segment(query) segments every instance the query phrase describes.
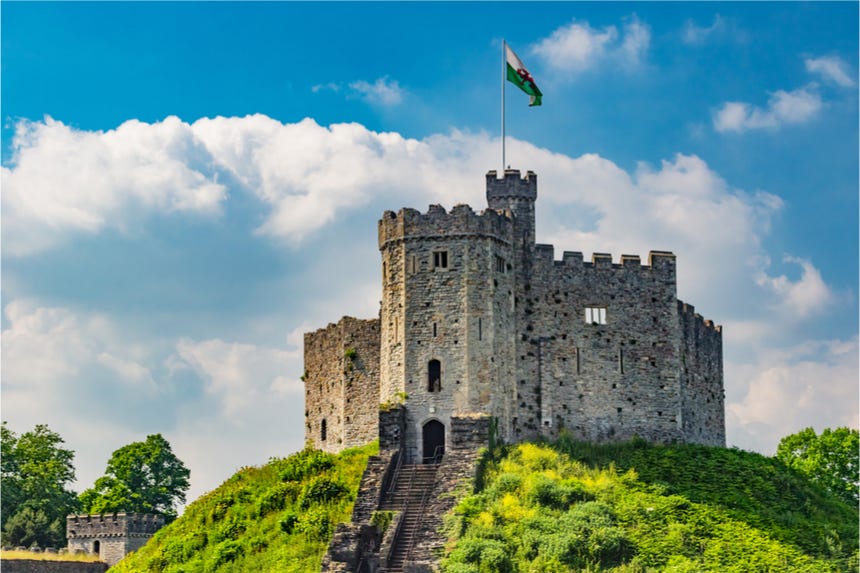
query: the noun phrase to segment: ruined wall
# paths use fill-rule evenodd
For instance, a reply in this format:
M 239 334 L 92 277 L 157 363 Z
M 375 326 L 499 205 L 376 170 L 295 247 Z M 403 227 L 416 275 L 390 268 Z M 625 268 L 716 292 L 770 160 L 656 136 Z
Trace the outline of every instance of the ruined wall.
M 723 377 L 722 328 L 696 314 L 693 306 L 677 301 L 681 335 L 681 358 L 680 373 L 682 425 L 685 441 L 716 446 L 725 446 L 725 414 Z
M 365 444 L 377 439 L 377 418 L 379 406 L 379 319 L 366 320 L 344 317 L 337 323 L 304 336 L 305 372 L 305 440 L 318 449 L 334 453 L 346 448 Z
M 124 558 L 127 554 L 140 548 L 164 525 L 163 515 L 153 514 L 125 513 L 114 513 L 112 514 L 86 515 L 71 515 L 67 517 L 67 534 L 69 551 L 81 550 L 89 553 L 98 554 L 101 560 L 112 566 Z

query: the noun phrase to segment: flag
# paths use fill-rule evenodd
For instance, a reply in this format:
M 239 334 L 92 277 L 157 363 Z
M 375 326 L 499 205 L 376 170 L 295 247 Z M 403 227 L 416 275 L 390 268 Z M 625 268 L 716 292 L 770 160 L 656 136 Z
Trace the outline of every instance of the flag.
M 542 93 L 536 85 L 532 77 L 518 56 L 505 44 L 506 53 L 507 71 L 507 80 L 513 83 L 523 91 L 530 96 L 530 106 L 541 106 Z

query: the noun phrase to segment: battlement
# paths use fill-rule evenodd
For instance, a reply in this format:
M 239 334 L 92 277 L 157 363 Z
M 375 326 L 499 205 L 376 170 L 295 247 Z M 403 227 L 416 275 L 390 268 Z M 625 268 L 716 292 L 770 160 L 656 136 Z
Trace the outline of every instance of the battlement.
M 525 176 L 521 177 L 520 170 L 506 169 L 503 178 L 498 178 L 495 170 L 489 171 L 486 175 L 486 196 L 489 207 L 493 209 L 499 209 L 504 207 L 509 199 L 524 199 L 535 201 L 537 196 L 537 175 L 531 171 L 527 171 Z
M 120 513 L 81 515 L 75 514 L 67 516 L 67 537 L 70 539 L 100 537 L 111 537 L 145 535 L 151 535 L 164 526 L 164 516 L 160 514 L 126 513 Z
M 470 206 L 463 204 L 455 205 L 449 213 L 440 205 L 430 205 L 427 212 L 423 214 L 417 210 L 409 208 L 400 209 L 397 213 L 386 211 L 378 222 L 379 234 L 379 247 L 383 248 L 388 242 L 411 239 L 476 236 L 490 237 L 507 242 L 511 233 L 512 225 L 511 219 L 505 215 L 490 209 L 475 213 Z
M 678 303 L 678 313 L 682 321 L 687 322 L 692 322 L 694 326 L 705 331 L 710 331 L 718 334 L 722 333 L 722 325 L 716 325 L 713 321 L 705 319 L 698 313 L 695 312 L 695 308 L 693 305 L 685 303 L 679 300 Z
M 606 253 L 593 253 L 590 262 L 586 262 L 581 252 L 564 251 L 561 260 L 554 260 L 554 246 L 547 244 L 536 244 L 535 249 L 535 263 L 547 266 L 551 265 L 557 268 L 584 268 L 637 270 L 657 272 L 667 272 L 667 274 L 674 275 L 675 257 L 673 253 L 665 251 L 649 251 L 648 265 L 642 265 L 641 258 L 637 255 L 622 254 L 618 263 L 613 263 L 613 255 Z

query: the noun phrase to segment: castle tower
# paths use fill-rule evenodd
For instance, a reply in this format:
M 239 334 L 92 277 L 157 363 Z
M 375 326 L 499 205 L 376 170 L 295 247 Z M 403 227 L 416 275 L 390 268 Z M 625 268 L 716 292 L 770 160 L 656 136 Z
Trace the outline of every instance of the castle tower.
M 531 171 L 527 171 L 525 177 L 521 178 L 519 170 L 506 169 L 503 178 L 497 178 L 497 172 L 493 170 L 488 172 L 486 176 L 486 195 L 488 207 L 501 213 L 509 211 L 514 219 L 515 237 L 523 247 L 533 248 L 535 243 L 535 203 L 537 196 L 537 175 Z
M 511 418 L 516 390 L 513 383 L 514 359 L 514 299 L 516 268 L 515 251 L 516 222 L 511 207 L 533 215 L 528 193 L 521 193 L 513 182 L 514 172 L 509 172 L 511 185 L 487 187 L 499 209 L 489 209 L 477 215 L 466 205 L 455 206 L 450 213 L 440 206 L 431 206 L 425 215 L 411 209 L 385 213 L 379 224 L 379 245 L 382 256 L 383 296 L 381 311 L 380 402 L 403 402 L 406 408 L 405 444 L 407 453 L 414 462 L 444 452 L 450 434 L 452 417 L 486 413 L 505 421 Z
M 159 514 L 121 513 L 82 515 L 67 515 L 67 529 L 68 549 L 71 554 L 77 551 L 98 555 L 101 560 L 112 566 L 124 558 L 127 554 L 140 548 L 164 525 L 164 517 Z

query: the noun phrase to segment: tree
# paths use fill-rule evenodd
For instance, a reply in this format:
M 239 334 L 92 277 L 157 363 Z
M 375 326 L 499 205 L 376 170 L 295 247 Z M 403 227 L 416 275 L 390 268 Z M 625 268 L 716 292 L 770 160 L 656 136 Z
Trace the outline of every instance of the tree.
M 164 514 L 168 520 L 176 516 L 176 506 L 185 501 L 185 494 L 189 486 L 189 470 L 172 452 L 170 444 L 160 434 L 148 435 L 144 442 L 134 442 L 115 451 L 108 462 L 105 476 L 98 478 L 93 487 L 83 492 L 79 497 L 84 510 L 89 513 L 131 512 L 150 513 L 156 512 Z
M 804 429 L 797 433 L 784 437 L 780 442 L 775 457 L 788 466 L 806 475 L 814 482 L 822 486 L 848 503 L 856 506 L 858 502 L 858 486 L 860 486 L 860 466 L 858 462 L 860 443 L 860 435 L 857 430 L 841 427 L 834 430 L 825 429 L 818 436 L 812 428 Z
M 79 507 L 76 495 L 66 487 L 76 478 L 73 464 L 74 452 L 62 447 L 64 440 L 46 425 L 38 425 L 31 431 L 18 436 L 3 421 L 0 437 L 0 488 L 2 492 L 2 540 L 5 545 L 34 545 L 59 547 L 65 545 L 65 520 L 67 514 L 75 512 Z

